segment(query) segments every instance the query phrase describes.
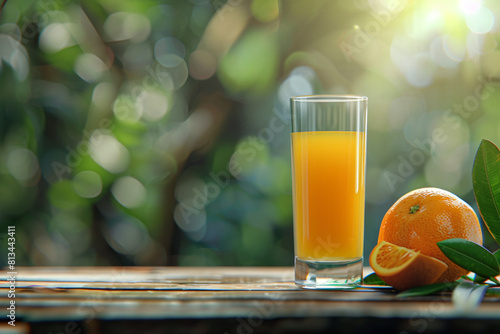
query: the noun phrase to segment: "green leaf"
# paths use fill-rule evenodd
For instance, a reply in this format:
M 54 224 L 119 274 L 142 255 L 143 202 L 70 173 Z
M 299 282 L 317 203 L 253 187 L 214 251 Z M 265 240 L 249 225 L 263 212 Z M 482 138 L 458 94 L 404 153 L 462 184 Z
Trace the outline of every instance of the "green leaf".
M 484 282 L 489 279 L 487 277 L 483 277 L 479 275 L 476 274 L 475 278 L 474 276 L 474 282 L 477 283 L 484 283 Z M 500 250 L 498 250 L 493 253 L 493 254 L 499 263 L 500 266 Z
M 487 140 L 483 139 L 479 147 L 475 157 L 472 175 L 474 193 L 479 210 L 485 224 L 491 234 L 497 243 L 500 244 L 500 151 L 496 145 Z
M 444 282 L 436 283 L 417 287 L 406 290 L 398 294 L 397 297 L 403 298 L 404 297 L 408 297 L 423 296 L 447 290 L 450 291 L 458 284 L 455 282 L 448 283 Z
M 495 287 L 491 288 L 488 288 L 486 292 L 486 295 L 499 297 L 500 295 L 500 288 L 496 288 Z
M 482 300 L 488 287 L 487 285 L 481 285 L 475 284 L 469 281 L 461 281 L 456 287 L 453 292 L 452 296 L 452 300 L 455 307 L 458 311 L 467 312 L 473 311 L 478 307 Z
M 468 240 L 457 238 L 439 241 L 437 244 L 441 251 L 452 261 L 463 268 L 484 277 L 490 277 L 497 276 L 500 272 L 499 264 L 494 255 L 481 245 Z
M 365 277 L 364 276 L 363 283 L 365 285 L 383 285 L 387 286 L 388 284 L 383 281 L 376 273 L 371 273 L 373 274 L 370 274 Z
M 483 283 L 487 281 L 489 279 L 476 274 L 474 278 L 474 283 Z

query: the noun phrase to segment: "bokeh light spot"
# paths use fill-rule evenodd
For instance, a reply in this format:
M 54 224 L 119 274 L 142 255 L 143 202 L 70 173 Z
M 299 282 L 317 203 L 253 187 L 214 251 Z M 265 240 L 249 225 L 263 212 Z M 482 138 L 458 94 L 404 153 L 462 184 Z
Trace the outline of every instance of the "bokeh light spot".
M 175 54 L 163 54 L 163 55 L 156 57 L 157 61 L 163 66 L 169 68 L 176 67 L 185 62 L 183 58 Z
M 460 0 L 460 5 L 459 5 L 462 12 L 466 14 L 473 14 L 478 12 L 481 7 L 482 1 L 483 0 Z
M 203 190 L 205 189 L 206 185 L 204 181 L 200 178 L 194 176 L 189 172 L 183 174 L 178 182 L 175 192 L 175 196 L 178 202 L 183 203 L 186 205 L 193 206 L 199 209 L 203 208 L 208 202 L 208 197 L 205 195 L 203 195 Z
M 119 253 L 127 255 L 134 255 L 139 253 L 147 245 L 150 240 L 150 237 L 146 228 L 142 222 L 131 217 L 124 217 L 118 221 L 110 223 L 107 228 L 106 239 L 112 248 Z
M 151 29 L 151 25 L 148 19 L 144 16 L 140 14 L 123 12 L 118 12 L 110 15 L 104 23 L 104 30 L 111 40 L 114 41 L 130 40 L 134 42 L 140 42 L 145 40 L 149 36 Z
M 75 42 L 72 35 L 77 33 L 77 29 L 71 24 L 67 23 L 52 23 L 45 28 L 42 32 L 40 36 L 39 41 L 40 48 L 44 51 L 48 53 L 55 53 L 75 44 Z
M 97 84 L 94 89 L 92 95 L 92 103 L 96 106 L 103 109 L 109 109 L 113 102 L 113 98 L 116 94 L 116 90 L 115 86 L 111 83 L 107 82 L 102 82 Z
M 433 82 L 435 70 L 435 66 L 433 61 L 427 53 L 419 53 L 412 57 L 408 68 L 405 74 L 407 80 L 412 86 L 417 87 L 422 87 L 429 86 Z
M 184 58 L 186 53 L 184 44 L 176 38 L 170 37 L 166 37 L 157 41 L 154 48 L 154 55 L 157 61 L 164 66 L 168 67 L 175 66 L 179 65 L 179 60 L 175 57 L 166 57 L 169 55 L 175 55 L 182 59 Z
M 174 54 L 164 55 L 163 63 L 170 65 L 168 66 L 164 66 L 159 63 L 155 66 L 151 75 L 158 80 L 163 87 L 168 90 L 176 90 L 182 87 L 186 81 L 189 75 L 188 70 L 187 64 L 182 58 Z
M 446 68 L 452 68 L 456 67 L 460 62 L 454 59 L 449 55 L 450 51 L 446 52 L 447 48 L 449 50 L 446 44 L 445 38 L 442 36 L 438 36 L 431 42 L 430 47 L 430 55 L 432 59 L 435 63 L 441 67 Z
M 175 196 L 178 202 L 174 211 L 174 218 L 177 225 L 193 240 L 200 240 L 204 237 L 207 228 L 206 225 L 207 219 L 206 206 L 210 200 L 213 200 L 220 192 L 220 188 L 212 183 L 207 184 L 200 178 L 194 175 L 194 171 L 188 171 L 181 176 L 176 189 Z
M 22 31 L 20 27 L 17 24 L 13 23 L 5 23 L 0 25 L 0 34 L 2 34 L 7 35 L 17 41 L 22 41 Z
M 204 228 L 206 224 L 206 211 L 204 207 L 199 209 L 195 207 L 190 206 L 184 203 L 180 203 L 176 205 L 174 212 L 174 218 L 176 223 L 183 231 L 188 232 L 195 232 L 200 230 Z
M 435 9 L 436 10 L 433 10 L 428 14 L 427 19 L 430 22 L 434 22 L 442 18 L 442 14 L 439 10 Z
M 465 44 L 464 46 L 463 40 L 456 39 L 454 36 L 446 35 L 444 36 L 443 37 L 443 48 L 447 56 L 454 61 L 459 62 L 463 61 L 465 59 L 466 49 Z
M 270 158 L 269 145 L 258 137 L 250 136 L 241 140 L 236 146 L 235 150 L 230 159 L 230 165 L 234 167 L 230 171 L 234 177 L 240 180 L 248 180 L 250 179 L 254 181 L 256 176 L 259 172 L 260 166 L 268 164 Z
M 471 32 L 467 34 L 467 39 L 466 43 L 467 51 L 470 57 L 473 57 L 484 54 L 487 54 L 493 51 L 497 48 L 498 44 L 497 40 L 493 35 L 489 34 L 483 34 L 479 35 L 475 33 Z
M 102 167 L 112 173 L 120 173 L 127 169 L 130 159 L 129 151 L 116 139 L 112 136 L 103 134 L 99 131 L 94 131 L 90 139 L 91 146 L 90 147 L 90 156 Z
M 10 152 L 7 158 L 7 167 L 9 172 L 19 181 L 25 183 L 23 182 L 29 181 L 33 177 L 39 172 L 39 167 L 37 159 L 34 153 L 28 149 L 22 148 L 18 148 Z
M 137 100 L 137 107 L 145 120 L 150 121 L 156 121 L 160 119 L 167 113 L 168 107 L 168 102 L 167 97 L 163 94 L 159 92 L 153 91 L 148 91 L 144 90 L 140 95 Z
M 127 95 L 119 95 L 115 101 L 113 107 L 113 112 L 115 116 L 119 119 L 123 121 L 132 122 L 137 122 L 141 118 L 142 114 L 142 109 L 137 107 L 133 100 L 131 96 Z
M 307 66 L 299 66 L 293 70 L 287 78 L 281 85 L 279 89 L 279 93 L 280 102 L 284 105 L 288 105 L 290 96 L 306 95 L 310 95 L 314 93 L 313 87 L 311 82 L 316 79 L 316 75 L 313 69 Z
M 111 188 L 111 191 L 114 197 L 119 203 L 125 207 L 130 208 L 136 208 L 140 206 L 144 203 L 146 199 L 147 193 L 146 189 L 141 182 L 134 178 L 129 176 L 125 176 L 115 181 Z
M 91 83 L 99 80 L 107 69 L 107 67 L 103 61 L 95 55 L 90 53 L 86 53 L 79 56 L 75 63 L 75 72 L 84 80 Z
M 73 187 L 76 193 L 80 196 L 84 198 L 94 198 L 100 195 L 102 191 L 102 184 L 101 177 L 96 173 L 92 171 L 83 171 L 75 175 L 73 182 Z
M 477 34 L 483 34 L 487 33 L 491 31 L 494 25 L 495 21 L 495 17 L 492 11 L 485 7 L 481 7 L 480 9 L 473 13 L 466 15 L 466 23 L 471 31 Z
M 251 4 L 251 10 L 254 17 L 258 20 L 262 22 L 269 22 L 277 18 L 279 14 L 279 6 L 277 0 L 253 0 Z
M 207 79 L 211 77 L 215 74 L 217 66 L 217 62 L 215 57 L 209 52 L 205 50 L 199 49 L 190 54 L 189 60 L 189 72 L 192 77 L 199 80 L 203 80 Z
M 25 48 L 16 40 L 6 35 L 0 35 L 0 71 L 2 68 L 2 61 L 4 61 L 11 66 L 15 70 L 15 74 L 18 80 L 23 81 L 26 79 L 29 73 L 29 58 Z

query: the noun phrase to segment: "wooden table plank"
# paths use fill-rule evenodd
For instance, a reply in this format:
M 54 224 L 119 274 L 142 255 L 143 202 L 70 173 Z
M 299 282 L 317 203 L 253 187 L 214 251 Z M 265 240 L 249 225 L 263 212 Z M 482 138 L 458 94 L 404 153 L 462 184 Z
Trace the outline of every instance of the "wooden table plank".
M 405 323 L 415 323 L 416 319 L 428 319 L 447 321 L 465 319 L 478 321 L 494 321 L 500 325 L 500 297 L 487 296 L 477 310 L 465 313 L 454 308 L 449 292 L 436 295 L 402 299 L 397 297 L 397 292 L 389 288 L 375 288 L 367 286 L 349 290 L 303 290 L 293 284 L 293 267 L 261 267 L 257 268 L 239 267 L 209 267 L 205 268 L 187 267 L 96 267 L 46 268 L 28 267 L 18 269 L 16 288 L 17 315 L 19 320 L 40 328 L 49 322 L 60 325 L 76 322 L 88 331 L 97 322 L 100 326 L 130 319 L 156 324 L 165 321 L 186 326 L 185 320 L 207 323 L 217 322 L 220 326 L 239 325 L 238 319 L 256 323 L 271 321 L 278 323 L 278 319 L 343 319 L 371 319 L 377 323 L 382 319 L 390 320 L 399 319 Z M 6 307 L 10 301 L 7 297 L 8 283 L 2 282 L 0 286 L 0 307 Z

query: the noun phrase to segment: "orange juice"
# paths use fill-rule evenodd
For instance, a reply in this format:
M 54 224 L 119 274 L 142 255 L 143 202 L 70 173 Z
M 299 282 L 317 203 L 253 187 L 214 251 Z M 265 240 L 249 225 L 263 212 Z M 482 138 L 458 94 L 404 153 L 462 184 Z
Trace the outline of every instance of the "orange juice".
M 295 243 L 295 255 L 302 260 L 331 261 L 351 260 L 363 256 L 364 206 L 365 136 L 363 132 L 338 131 L 318 131 L 316 132 L 296 132 L 291 135 L 292 151 Z

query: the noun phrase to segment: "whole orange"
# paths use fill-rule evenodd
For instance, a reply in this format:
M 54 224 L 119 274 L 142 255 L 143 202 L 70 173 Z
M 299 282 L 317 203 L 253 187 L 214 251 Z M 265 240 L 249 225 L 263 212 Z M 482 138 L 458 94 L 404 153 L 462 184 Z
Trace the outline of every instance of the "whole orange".
M 482 231 L 477 216 L 472 208 L 464 201 L 450 192 L 437 188 L 421 188 L 410 192 L 398 199 L 387 212 L 382 221 L 377 242 L 386 241 L 396 245 L 419 251 L 423 254 L 439 259 L 447 264 L 448 268 L 436 282 L 452 282 L 469 272 L 455 264 L 445 256 L 437 246 L 437 242 L 452 238 L 461 238 L 482 244 Z

